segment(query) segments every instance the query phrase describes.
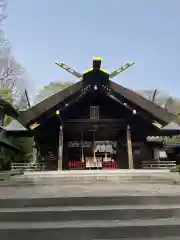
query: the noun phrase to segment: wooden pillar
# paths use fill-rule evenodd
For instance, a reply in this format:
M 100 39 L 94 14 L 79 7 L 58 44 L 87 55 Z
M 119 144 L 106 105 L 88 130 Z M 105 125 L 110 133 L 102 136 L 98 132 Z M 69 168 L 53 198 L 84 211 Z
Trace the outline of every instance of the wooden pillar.
M 32 148 L 33 154 L 32 153 L 33 156 L 33 163 L 36 164 L 37 162 L 37 150 L 34 140 L 33 143 L 33 150 Z
M 32 148 L 33 146 L 32 151 L 32 159 L 33 157 L 32 162 L 34 164 L 38 163 L 37 162 L 37 148 L 36 139 L 34 135 L 32 142 Z
M 62 170 L 62 166 L 63 156 L 63 128 L 61 124 L 60 128 L 59 137 L 59 149 L 58 164 L 58 170 Z
M 69 168 L 68 163 L 68 156 L 69 158 L 68 149 L 68 141 L 66 137 L 65 138 L 65 133 L 63 136 L 63 153 L 61 154 L 63 154 L 62 169 L 62 170 L 66 170 L 69 169 L 68 166 Z
M 127 145 L 128 157 L 128 159 L 129 169 L 133 169 L 134 168 L 133 159 L 132 147 L 131 134 L 131 130 L 129 125 L 127 125 L 126 128 Z

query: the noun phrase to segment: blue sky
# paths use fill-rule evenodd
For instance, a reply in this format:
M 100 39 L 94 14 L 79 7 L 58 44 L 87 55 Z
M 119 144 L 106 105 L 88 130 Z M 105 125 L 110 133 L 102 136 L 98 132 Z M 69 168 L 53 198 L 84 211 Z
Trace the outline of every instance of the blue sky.
M 75 80 L 72 76 L 59 68 L 53 62 L 62 60 L 79 71 L 91 67 L 92 56 L 103 56 L 103 66 L 109 70 L 120 66 L 127 61 L 135 61 L 136 64 L 113 80 L 125 86 L 135 89 L 147 89 L 158 88 L 166 92 L 180 98 L 180 0 L 93 0 L 89 1 L 81 0 L 8 0 L 8 19 L 6 23 L 6 29 L 8 37 L 12 45 L 13 53 L 18 61 L 26 68 L 31 84 L 31 93 L 35 93 L 44 85 L 53 81 L 68 81 Z

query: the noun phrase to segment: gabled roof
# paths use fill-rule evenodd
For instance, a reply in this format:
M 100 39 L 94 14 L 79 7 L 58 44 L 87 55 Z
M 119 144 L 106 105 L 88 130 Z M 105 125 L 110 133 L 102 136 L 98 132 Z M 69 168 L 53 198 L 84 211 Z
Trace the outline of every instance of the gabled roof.
M 7 138 L 3 138 L 5 139 L 0 139 L 0 146 L 2 146 L 15 151 L 19 151 L 19 148 L 16 146 L 10 143 Z
M 180 127 L 177 123 L 173 122 L 170 122 L 170 123 L 163 127 L 162 130 L 169 131 L 180 131 Z
M 6 133 L 1 127 L 0 132 L 0 146 L 2 146 L 10 149 L 15 151 L 19 151 L 19 148 L 11 143 L 6 136 Z
M 153 102 L 147 99 L 135 92 L 120 85 L 114 82 L 110 81 L 110 87 L 113 91 L 122 96 L 129 101 L 133 103 L 138 106 L 144 110 L 148 111 L 151 114 L 156 118 L 168 124 L 176 118 L 176 115 L 173 114 L 169 112 L 169 111 Z
M 19 116 L 19 112 L 14 108 L 13 107 L 11 104 L 6 101 L 2 99 L 0 99 L 0 107 L 2 107 L 3 108 L 5 113 L 9 116 L 14 117 L 12 118 L 17 118 Z
M 165 124 L 167 124 L 173 121 L 176 117 L 175 115 L 169 112 L 165 109 L 161 107 L 149 100 L 130 90 L 114 82 L 109 80 L 108 87 L 109 88 L 114 92 L 128 101 L 132 103 L 138 107 L 150 113 L 154 118 L 158 119 Z M 38 118 L 47 111 L 53 108 L 54 108 L 63 102 L 70 96 L 71 96 L 79 91 L 81 91 L 84 86 L 83 81 L 80 81 L 75 84 L 74 84 L 67 88 L 57 93 L 41 102 L 29 109 L 21 113 L 19 118 L 17 120 L 27 127 L 27 126 Z
M 72 95 L 81 90 L 83 86 L 83 84 L 82 82 L 78 82 L 61 91 L 53 95 L 39 103 L 35 105 L 31 108 L 21 113 L 20 114 L 19 118 L 17 120 L 25 126 L 26 126 L 31 122 L 35 120 L 47 111 L 55 107 L 62 102 Z
M 16 120 L 14 118 L 8 125 L 3 128 L 7 131 L 28 131 L 28 129 L 26 128 Z

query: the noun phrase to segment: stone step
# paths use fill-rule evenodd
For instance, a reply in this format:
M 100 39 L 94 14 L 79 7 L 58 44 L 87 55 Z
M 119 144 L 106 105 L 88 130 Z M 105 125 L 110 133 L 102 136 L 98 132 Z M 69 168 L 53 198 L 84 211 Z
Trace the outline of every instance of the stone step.
M 133 196 L 135 195 L 129 196 L 130 195 L 124 196 L 105 196 L 101 195 L 103 196 L 95 196 L 77 197 L 73 197 L 69 196 L 65 197 L 58 197 L 50 198 L 52 197 L 36 198 L 1 198 L 0 201 L 0 207 L 3 208 L 19 208 L 42 207 L 59 207 L 78 206 L 82 206 L 80 207 L 87 206 L 113 206 L 113 205 L 117 206 L 126 205 L 126 206 L 133 205 L 139 206 L 140 205 L 171 205 L 175 204 L 176 205 L 180 203 L 180 195 L 175 195 L 177 196 L 171 195 L 153 196 L 146 195 L 148 196 Z
M 112 183 L 110 184 L 119 183 L 157 183 L 172 184 L 180 181 L 180 177 L 178 173 L 172 173 L 165 170 L 161 171 L 156 170 L 152 171 L 145 170 L 141 171 L 135 170 L 132 171 L 128 170 L 120 170 L 108 171 L 102 170 L 98 171 L 98 170 L 93 171 L 83 170 L 81 171 L 47 172 L 27 172 L 23 174 L 25 175 L 15 176 L 11 177 L 9 180 L 1 181 L 0 186 L 15 186 L 44 185 L 72 185 L 77 184 L 81 185 L 92 184 L 99 184 L 105 183 L 103 184 Z
M 180 184 L 180 178 L 179 180 L 170 178 L 168 179 L 162 179 L 156 178 L 152 179 L 148 178 L 130 179 L 110 179 L 106 180 L 98 179 L 95 178 L 90 180 L 74 179 L 55 179 L 51 180 L 47 179 L 39 179 L 38 181 L 32 180 L 28 180 L 6 181 L 0 182 L 0 186 L 15 186 L 19 187 L 23 186 L 46 185 L 71 185 L 85 185 L 96 184 L 100 184 L 102 183 L 107 184 L 111 183 L 112 184 L 116 183 L 121 184 L 132 184 L 130 183 L 138 184 L 142 183 L 143 184 Z
M 140 238 L 141 239 L 137 238 L 132 237 L 134 238 L 130 237 L 132 238 L 127 237 L 129 238 L 114 239 L 103 239 L 106 240 L 179 240 L 179 237 L 165 236 L 167 237 L 160 237 L 156 238 L 158 237 L 154 237 L 150 238 L 152 237 L 146 237 L 148 238 L 144 237 Z
M 59 239 L 76 240 L 100 240 L 107 239 L 111 240 L 128 239 L 138 239 L 175 240 L 179 239 L 180 231 L 180 186 L 164 185 L 165 184 L 158 185 L 124 184 L 104 184 L 63 186 L 59 184 L 52 186 L 41 186 L 43 185 L 28 187 L 0 187 L 0 239 L 7 240 L 16 239 L 20 240 L 43 239 L 43 240 L 50 239 L 54 240 Z
M 71 207 L 73 206 L 65 207 L 50 207 L 42 208 L 44 207 L 16 208 L 0 208 L 0 222 L 46 222 L 51 221 L 58 222 L 63 221 L 94 220 L 121 220 L 144 219 L 151 219 L 180 218 L 180 205 L 147 205 L 133 206 L 129 205 L 123 206 L 125 205 L 117 206 L 103 206 L 91 206 Z
M 86 240 L 99 239 L 108 239 L 133 238 L 141 238 L 158 239 L 160 237 L 175 237 L 180 236 L 180 219 L 155 219 L 151 220 L 142 220 L 120 221 L 115 220 L 107 221 L 79 221 L 57 222 L 32 222 L 31 224 L 28 222 L 7 222 L 1 222 L 0 227 L 0 233 L 1 239 L 5 240 L 18 239 L 27 239 L 25 240 L 40 239 L 47 240 L 51 239 L 55 240 L 60 239 Z

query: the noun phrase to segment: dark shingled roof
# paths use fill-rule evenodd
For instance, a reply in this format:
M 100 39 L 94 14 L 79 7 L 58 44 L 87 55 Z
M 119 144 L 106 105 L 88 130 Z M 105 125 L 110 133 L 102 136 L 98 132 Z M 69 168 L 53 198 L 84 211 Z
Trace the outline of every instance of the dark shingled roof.
M 27 131 L 29 130 L 22 125 L 16 120 L 15 119 L 13 120 L 6 126 L 3 128 L 7 131 Z
M 170 122 L 170 123 L 163 127 L 162 130 L 169 131 L 173 130 L 176 131 L 180 131 L 180 127 L 177 123 L 173 122 Z
M 10 149 L 14 151 L 19 151 L 19 148 L 16 146 L 12 144 L 7 140 L 9 139 L 4 138 L 6 139 L 0 139 L 0 146 L 2 146 Z
M 167 124 L 173 121 L 176 117 L 175 115 L 169 112 L 165 109 L 161 107 L 149 100 L 130 90 L 112 81 L 109 81 L 108 86 L 111 90 L 128 101 L 134 104 L 140 108 L 148 112 L 157 119 L 158 119 L 165 124 Z M 47 111 L 53 108 L 65 100 L 70 96 L 81 90 L 84 86 L 83 81 L 80 81 L 61 91 L 48 98 L 34 106 L 26 111 L 21 113 L 19 118 L 17 120 L 25 126 L 26 126 L 37 119 L 39 117 Z
M 6 101 L 2 99 L 0 99 L 0 107 L 3 107 L 5 113 L 10 116 L 14 118 L 17 118 L 19 116 L 19 112 L 14 108 L 13 107 L 13 106 Z
M 176 119 L 177 116 L 171 113 L 164 108 L 147 99 L 133 91 L 122 86 L 118 84 L 111 81 L 110 82 L 110 87 L 113 91 L 122 96 L 129 101 L 133 103 L 138 106 L 144 110 L 145 110 L 151 114 L 158 119 L 166 123 L 169 123 L 175 119 Z
M 6 136 L 6 133 L 1 127 L 0 132 L 0 146 L 2 146 L 10 149 L 15 151 L 19 151 L 19 148 L 11 143 Z
M 25 126 L 26 126 L 37 118 L 43 114 L 47 111 L 58 105 L 60 103 L 64 101 L 65 99 L 74 94 L 78 91 L 83 87 L 83 85 L 82 81 L 80 81 L 57 93 L 53 95 L 39 103 L 35 105 L 31 108 L 26 111 L 22 112 L 17 120 Z

